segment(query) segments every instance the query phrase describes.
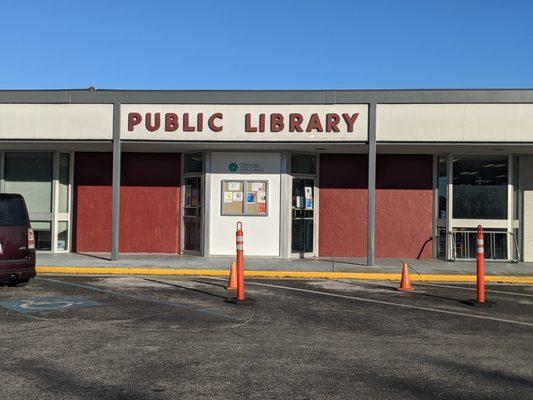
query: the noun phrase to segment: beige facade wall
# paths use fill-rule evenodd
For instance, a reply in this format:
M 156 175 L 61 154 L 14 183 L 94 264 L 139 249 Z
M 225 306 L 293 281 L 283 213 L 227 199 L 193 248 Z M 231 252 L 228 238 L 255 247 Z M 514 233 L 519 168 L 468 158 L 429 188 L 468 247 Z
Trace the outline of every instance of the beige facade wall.
M 533 262 L 533 156 L 522 156 L 520 159 L 520 184 L 523 194 L 523 209 L 522 211 L 523 215 L 522 223 L 523 237 L 523 257 L 525 262 Z
M 377 140 L 392 142 L 486 142 L 533 142 L 533 104 L 383 104 L 377 106 Z
M 113 109 L 111 104 L 0 104 L 0 139 L 29 140 L 112 140 Z

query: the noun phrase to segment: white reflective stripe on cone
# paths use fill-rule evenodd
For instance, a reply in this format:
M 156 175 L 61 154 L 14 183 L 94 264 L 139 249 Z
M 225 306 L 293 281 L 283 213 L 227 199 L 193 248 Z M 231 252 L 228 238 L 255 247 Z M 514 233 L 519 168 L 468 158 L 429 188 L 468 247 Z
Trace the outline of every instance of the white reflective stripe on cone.
M 237 245 L 237 250 L 244 250 L 244 248 L 242 247 L 245 247 L 241 245 Z
M 477 239 L 477 243 L 478 247 L 479 245 L 483 246 L 484 242 L 484 240 L 482 239 Z

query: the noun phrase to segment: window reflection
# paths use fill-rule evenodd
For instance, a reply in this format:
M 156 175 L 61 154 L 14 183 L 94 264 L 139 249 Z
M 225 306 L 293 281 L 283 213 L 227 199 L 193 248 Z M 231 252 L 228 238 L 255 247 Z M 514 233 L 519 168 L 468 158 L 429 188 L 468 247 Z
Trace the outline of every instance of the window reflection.
M 453 160 L 453 218 L 464 219 L 507 219 L 507 212 L 508 161 L 506 156 L 495 156 L 477 157 L 458 157 Z
M 194 153 L 192 154 L 185 154 L 184 157 L 184 172 L 187 173 L 201 173 L 203 170 L 203 157 L 202 153 Z
M 17 193 L 23 195 L 29 212 L 52 212 L 52 189 L 53 167 L 53 153 L 29 152 L 9 152 L 5 154 L 5 192 L 10 193 Z
M 446 219 L 447 195 L 447 182 L 448 184 L 447 175 L 447 156 L 439 156 L 438 159 L 437 171 L 438 179 L 438 217 L 436 218 L 442 219 Z

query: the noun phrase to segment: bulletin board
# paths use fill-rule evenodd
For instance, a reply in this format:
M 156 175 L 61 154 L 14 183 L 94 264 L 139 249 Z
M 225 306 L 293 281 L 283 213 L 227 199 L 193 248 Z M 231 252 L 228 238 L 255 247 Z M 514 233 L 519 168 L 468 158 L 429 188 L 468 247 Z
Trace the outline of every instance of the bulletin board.
M 222 215 L 244 215 L 244 181 L 222 181 Z
M 249 180 L 222 180 L 221 203 L 222 204 L 221 211 L 221 215 L 234 216 L 242 215 L 251 216 L 268 216 L 268 182 L 261 180 L 247 181 Z
M 246 210 L 246 215 L 267 215 L 267 181 L 246 181 L 246 200 L 245 204 Z

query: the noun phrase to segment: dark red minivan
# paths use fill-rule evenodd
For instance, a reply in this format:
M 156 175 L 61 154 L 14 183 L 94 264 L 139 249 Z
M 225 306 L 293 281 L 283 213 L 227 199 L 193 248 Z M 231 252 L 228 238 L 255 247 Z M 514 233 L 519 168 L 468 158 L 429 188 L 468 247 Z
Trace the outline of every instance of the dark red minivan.
M 35 264 L 36 260 L 35 255 L 35 241 L 33 231 L 30 225 L 28 214 L 25 202 L 22 196 L 18 194 L 0 194 L 0 284 L 5 284 L 15 286 L 22 286 L 36 276 Z

